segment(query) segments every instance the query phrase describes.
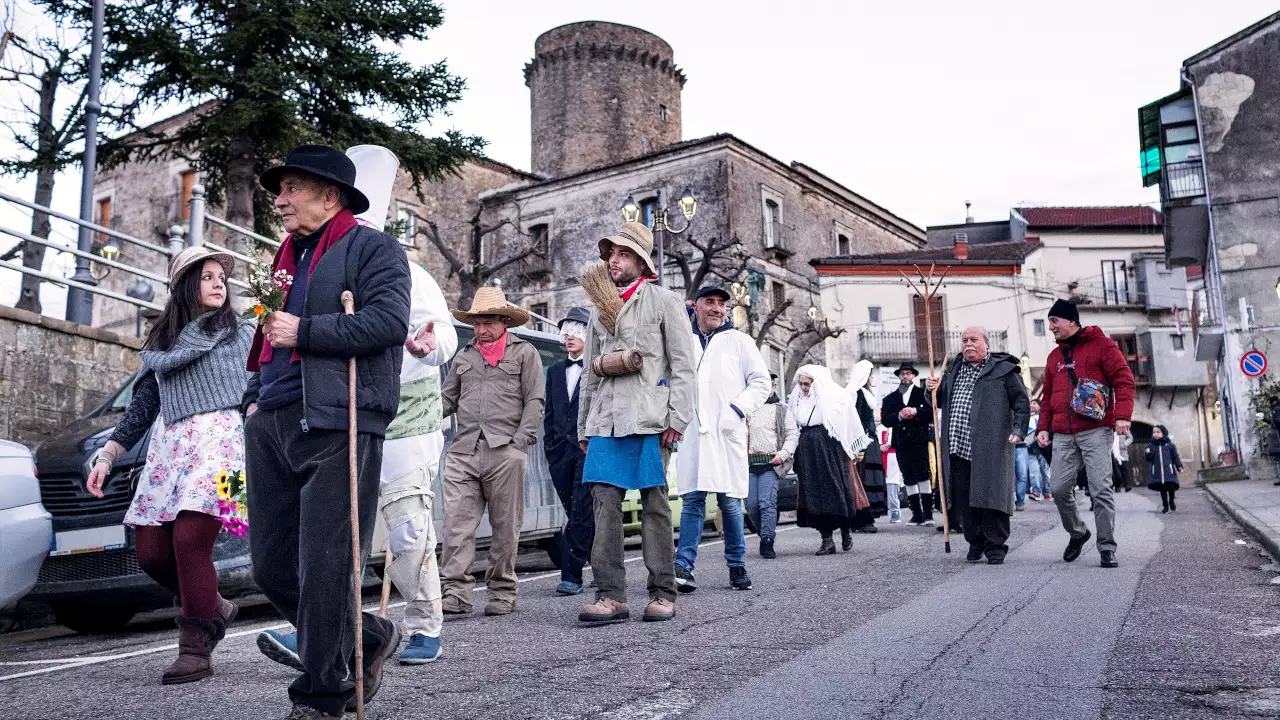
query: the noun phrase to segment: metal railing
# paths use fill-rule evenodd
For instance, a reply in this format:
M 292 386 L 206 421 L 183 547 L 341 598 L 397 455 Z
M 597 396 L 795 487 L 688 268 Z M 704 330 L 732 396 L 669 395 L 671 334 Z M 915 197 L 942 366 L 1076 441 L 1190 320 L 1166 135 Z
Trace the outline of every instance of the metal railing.
M 930 344 L 925 331 L 889 331 L 867 330 L 859 333 L 858 346 L 862 357 L 875 362 L 912 361 L 923 361 L 927 359 Z M 932 342 L 935 359 L 953 356 L 961 351 L 961 331 L 951 331 L 933 330 Z M 989 352 L 1006 352 L 1008 332 L 987 330 Z
M 1068 287 L 1068 292 L 1070 300 L 1080 305 L 1109 306 L 1131 306 L 1139 303 L 1128 282 L 1117 284 L 1110 284 L 1099 281 L 1072 282 Z
M 1203 196 L 1205 192 L 1204 170 L 1202 160 L 1198 159 L 1168 164 L 1162 170 L 1162 181 L 1164 188 L 1163 199 L 1179 199 Z

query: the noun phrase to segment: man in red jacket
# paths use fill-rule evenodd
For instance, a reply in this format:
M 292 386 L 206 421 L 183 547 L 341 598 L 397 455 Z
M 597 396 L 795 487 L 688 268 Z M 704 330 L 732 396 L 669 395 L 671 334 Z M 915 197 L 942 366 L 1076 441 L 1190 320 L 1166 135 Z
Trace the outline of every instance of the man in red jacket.
M 1118 567 L 1114 534 L 1115 507 L 1111 484 L 1111 448 L 1115 433 L 1129 435 L 1135 394 L 1134 376 L 1118 346 L 1097 327 L 1081 327 L 1076 304 L 1059 299 L 1048 312 L 1049 327 L 1059 346 L 1050 353 L 1046 364 L 1043 385 L 1043 400 L 1038 425 L 1037 442 L 1042 447 L 1053 447 L 1051 473 L 1054 485 L 1054 500 L 1070 540 L 1062 558 L 1067 562 L 1076 560 L 1092 535 L 1082 520 L 1075 502 L 1075 479 L 1081 467 L 1085 469 L 1093 499 L 1098 548 L 1103 568 Z M 1077 386 L 1087 380 L 1099 381 L 1108 388 L 1103 419 L 1096 420 L 1072 409 L 1073 394 Z

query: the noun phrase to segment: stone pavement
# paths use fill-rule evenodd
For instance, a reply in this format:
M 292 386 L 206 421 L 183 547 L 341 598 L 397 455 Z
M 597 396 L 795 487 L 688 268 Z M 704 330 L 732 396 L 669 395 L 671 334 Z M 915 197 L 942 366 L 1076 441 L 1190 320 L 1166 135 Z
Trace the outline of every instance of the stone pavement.
M 1274 479 L 1249 479 L 1233 481 L 1204 483 L 1204 487 L 1212 498 L 1270 552 L 1280 562 L 1280 486 L 1273 485 Z

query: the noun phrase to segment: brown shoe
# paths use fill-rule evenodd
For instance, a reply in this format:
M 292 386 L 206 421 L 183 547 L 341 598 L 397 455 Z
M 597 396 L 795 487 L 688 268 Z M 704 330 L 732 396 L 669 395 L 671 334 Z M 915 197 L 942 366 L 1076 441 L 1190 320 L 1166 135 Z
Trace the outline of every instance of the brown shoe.
M 499 599 L 490 599 L 487 603 L 484 609 L 484 615 L 489 616 L 500 616 L 512 614 L 515 610 L 515 601 L 510 601 Z
M 594 603 L 583 605 L 578 618 L 581 622 L 596 623 L 614 622 L 629 619 L 629 612 L 627 604 L 605 597 L 600 597 Z
M 673 619 L 675 614 L 675 605 L 673 601 L 668 600 L 661 598 L 655 598 L 650 601 L 645 610 L 643 617 L 643 621 L 664 621 Z
M 337 715 L 328 715 L 317 709 L 301 704 L 295 704 L 290 714 L 286 716 L 285 720 L 341 720 L 341 717 Z
M 214 647 L 222 638 L 225 633 L 225 627 L 217 620 L 206 620 L 195 618 L 179 617 L 177 621 L 179 628 L 179 656 L 162 675 L 162 684 L 166 685 L 179 684 L 201 680 L 212 676 L 211 654 Z
M 363 681 L 363 699 L 366 704 L 373 700 L 380 688 L 382 680 L 382 671 L 385 664 L 398 650 L 402 639 L 402 633 L 397 625 L 392 622 L 387 622 L 391 627 L 391 636 L 372 654 L 366 654 L 364 658 Z M 357 700 L 354 695 L 348 702 L 344 709 L 348 712 L 357 712 Z
M 463 604 L 456 596 L 450 595 L 446 595 L 442 600 L 442 613 L 452 615 L 464 615 L 472 613 L 473 609 L 472 604 Z

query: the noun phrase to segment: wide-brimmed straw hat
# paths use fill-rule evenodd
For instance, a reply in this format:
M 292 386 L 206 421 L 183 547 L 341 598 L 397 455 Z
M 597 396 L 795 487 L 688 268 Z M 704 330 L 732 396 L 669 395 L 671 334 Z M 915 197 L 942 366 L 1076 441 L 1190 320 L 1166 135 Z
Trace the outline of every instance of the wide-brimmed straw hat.
M 230 276 L 235 266 L 235 259 L 229 254 L 212 250 L 204 246 L 196 246 L 184 249 L 171 261 L 169 269 L 169 286 L 172 287 L 187 269 L 198 263 L 202 265 L 205 260 L 212 259 L 217 260 L 222 266 L 227 275 Z
M 456 310 L 452 311 L 453 316 L 462 323 L 473 325 L 480 318 L 486 316 L 499 316 L 504 318 L 509 326 L 521 326 L 527 323 L 531 317 L 530 313 L 521 307 L 508 303 L 504 293 L 499 287 L 486 286 L 477 290 L 473 298 L 470 311 Z
M 608 261 L 613 244 L 620 245 L 634 251 L 641 259 L 648 269 L 648 275 L 654 276 L 658 274 L 652 257 L 654 242 L 653 236 L 649 228 L 638 222 L 625 222 L 615 235 L 603 238 L 599 242 L 600 255 L 603 260 Z

